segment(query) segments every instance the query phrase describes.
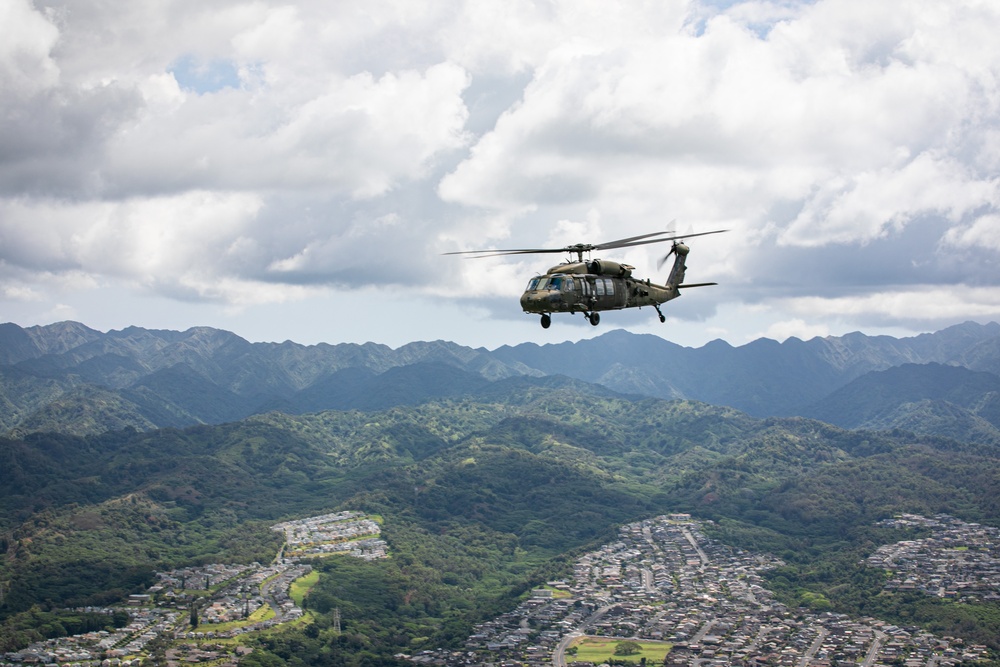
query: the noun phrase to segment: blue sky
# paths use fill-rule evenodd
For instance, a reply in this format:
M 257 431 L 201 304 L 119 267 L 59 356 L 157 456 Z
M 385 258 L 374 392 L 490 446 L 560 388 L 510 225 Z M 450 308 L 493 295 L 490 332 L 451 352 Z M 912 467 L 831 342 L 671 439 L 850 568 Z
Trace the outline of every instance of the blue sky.
M 206 62 L 202 62 L 195 56 L 191 54 L 183 54 L 167 69 L 182 90 L 192 92 L 198 95 L 203 95 L 217 92 L 226 88 L 238 89 L 242 86 L 238 66 L 232 61 L 221 59 L 217 59 Z
M 968 320 L 1000 320 L 1000 44 L 1000 7 L 978 2 L 859 3 L 846 0 L 810 2 L 413 2 L 139 1 L 125 5 L 47 0 L 1 0 L 0 15 L 8 37 L 0 47 L 0 143 L 0 319 L 28 326 L 71 318 L 103 331 L 132 325 L 179 330 L 203 324 L 231 330 L 251 340 L 403 343 L 446 338 L 472 347 L 580 339 L 618 326 L 695 346 L 719 337 L 738 345 L 758 337 L 819 336 L 857 331 L 909 335 Z M 564 258 L 535 256 L 467 260 L 441 253 L 478 248 L 555 246 L 610 240 L 669 228 L 685 234 L 728 228 L 729 233 L 690 240 L 688 281 L 720 283 L 667 304 L 663 326 L 651 309 L 607 314 L 596 329 L 578 317 L 558 317 L 547 331 L 517 306 L 527 279 Z M 656 261 L 665 248 L 646 246 L 603 256 L 633 264 L 641 276 L 659 279 Z

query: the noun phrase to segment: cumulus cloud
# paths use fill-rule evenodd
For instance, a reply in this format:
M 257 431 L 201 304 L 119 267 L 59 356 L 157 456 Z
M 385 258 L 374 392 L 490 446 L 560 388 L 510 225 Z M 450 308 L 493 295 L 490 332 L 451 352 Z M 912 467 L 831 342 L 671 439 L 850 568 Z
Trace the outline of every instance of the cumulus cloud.
M 437 155 L 460 148 L 464 142 L 463 126 L 466 114 L 460 95 L 468 80 L 462 69 L 445 62 L 422 72 L 387 73 L 377 80 L 368 72 L 322 82 L 311 98 L 289 108 L 281 96 L 226 89 L 207 95 L 185 95 L 181 104 L 147 105 L 140 120 L 110 143 L 107 170 L 110 189 L 122 193 L 176 191 L 204 187 L 257 190 L 327 190 L 351 198 L 379 197 L 406 180 L 425 178 Z M 171 98 L 169 81 L 166 87 L 149 85 L 151 101 Z
M 873 325 L 883 325 L 901 323 L 912 325 L 924 322 L 931 322 L 939 324 L 967 319 L 988 318 L 994 317 L 1000 308 L 1000 296 L 994 288 L 951 286 L 944 288 L 933 285 L 927 285 L 920 289 L 878 292 L 842 297 L 808 297 L 791 299 L 782 305 L 794 312 L 813 319 L 833 316 Z
M 977 290 L 996 284 L 1000 198 L 1000 9 L 984 2 L 920 0 L 894 6 L 833 0 L 812 2 L 600 2 L 593 0 L 420 3 L 386 0 L 364 4 L 233 0 L 81 5 L 60 0 L 0 0 L 0 21 L 11 28 L 0 54 L 0 269 L 9 279 L 5 299 L 43 299 L 54 276 L 86 276 L 86 286 L 118 282 L 172 298 L 244 304 L 302 298 L 326 287 L 409 289 L 413 294 L 477 300 L 516 296 L 527 277 L 562 258 L 442 260 L 438 253 L 457 249 L 597 242 L 664 229 L 674 219 L 679 234 L 726 228 L 734 231 L 694 242 L 689 277 L 729 283 L 725 298 L 779 307 L 773 332 L 822 331 L 834 313 L 899 321 L 1000 316 L 1000 304 Z M 962 294 L 944 309 L 915 306 L 925 284 Z M 617 255 L 651 277 L 660 249 L 646 246 Z M 704 320 L 715 307 L 678 306 L 677 316 Z

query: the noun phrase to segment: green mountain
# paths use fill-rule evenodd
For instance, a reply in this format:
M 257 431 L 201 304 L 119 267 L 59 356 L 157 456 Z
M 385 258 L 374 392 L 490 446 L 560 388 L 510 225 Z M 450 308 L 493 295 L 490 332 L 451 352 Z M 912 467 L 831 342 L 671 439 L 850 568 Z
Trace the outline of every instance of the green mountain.
M 292 343 L 251 343 L 231 333 L 203 327 L 181 332 L 132 328 L 102 333 L 73 322 L 40 327 L 0 326 L 0 431 L 16 436 L 43 429 L 89 435 L 124 424 L 140 429 L 221 423 L 276 409 L 296 414 L 332 408 L 374 410 L 485 391 L 488 383 L 515 377 L 564 376 L 603 386 L 620 393 L 670 399 L 681 398 L 731 406 L 756 416 L 809 414 L 810 406 L 864 374 L 906 364 L 940 363 L 989 372 L 1000 367 L 1000 325 L 963 324 L 935 333 L 902 339 L 856 334 L 803 341 L 793 338 L 781 343 L 762 339 L 737 348 L 718 340 L 696 349 L 678 346 L 658 337 L 615 330 L 591 340 L 553 345 L 524 344 L 495 350 L 473 349 L 441 341 L 412 343 L 395 350 L 376 344 L 303 346 Z
M 855 380 L 803 411 L 804 415 L 846 428 L 860 428 L 877 430 L 904 429 L 917 433 L 941 435 L 965 441 L 1000 445 L 1000 376 L 987 372 L 979 372 L 956 366 L 937 364 L 905 364 L 887 370 L 869 373 Z
M 260 640 L 262 664 L 389 664 L 395 652 L 459 643 L 474 622 L 506 609 L 530 586 L 565 574 L 574 553 L 611 537 L 616 525 L 665 512 L 686 511 L 713 521 L 717 536 L 734 545 L 780 554 L 788 563 L 774 583 L 790 604 L 806 604 L 820 592 L 836 610 L 861 614 L 888 613 L 902 624 L 915 603 L 873 594 L 879 582 L 858 563 L 877 546 L 901 536 L 871 526 L 896 512 L 949 515 L 1000 526 L 1000 363 L 1000 326 L 968 324 L 909 339 L 863 336 L 730 345 L 717 341 L 696 350 L 617 330 L 580 343 L 475 350 L 440 341 L 403 346 L 259 344 L 207 327 L 178 332 L 137 329 L 100 333 L 73 322 L 41 327 L 0 326 L 0 461 L 0 621 L 25 610 L 104 603 L 144 588 L 155 569 L 198 562 L 268 560 L 278 547 L 270 524 L 345 508 L 381 514 L 393 557 L 375 564 L 327 561 L 311 601 L 318 612 L 315 636 L 299 630 Z M 997 641 L 1000 613 L 988 606 L 944 609 L 932 621 L 976 641 Z M 349 608 L 352 620 L 342 639 L 331 639 L 329 612 Z
M 513 378 L 488 385 L 490 398 L 454 398 L 376 411 L 330 411 L 298 416 L 274 412 L 223 425 L 149 431 L 122 430 L 84 437 L 43 432 L 1 441 L 0 546 L 7 555 L 0 566 L 1 616 L 31 607 L 101 603 L 142 587 L 154 568 L 219 560 L 267 560 L 275 553 L 277 536 L 267 526 L 280 520 L 350 507 L 382 515 L 393 558 L 370 566 L 329 562 L 323 572 L 364 579 L 368 596 L 346 598 L 323 585 L 316 591 L 318 608 L 350 607 L 367 620 L 352 631 L 359 652 L 380 655 L 459 640 L 475 620 L 508 607 L 526 587 L 565 572 L 567 554 L 608 538 L 618 524 L 669 511 L 686 511 L 715 520 L 724 538 L 739 545 L 783 554 L 804 578 L 824 561 L 853 572 L 859 549 L 873 548 L 871 524 L 896 512 L 949 513 L 973 521 L 1000 524 L 1000 449 L 908 434 L 846 431 L 807 419 L 754 418 L 736 410 L 693 402 L 619 396 L 572 380 Z M 296 635 L 309 652 L 322 646 Z M 989 628 L 972 623 L 970 637 Z M 282 639 L 270 648 L 280 656 Z M 402 616 L 385 610 L 407 608 Z

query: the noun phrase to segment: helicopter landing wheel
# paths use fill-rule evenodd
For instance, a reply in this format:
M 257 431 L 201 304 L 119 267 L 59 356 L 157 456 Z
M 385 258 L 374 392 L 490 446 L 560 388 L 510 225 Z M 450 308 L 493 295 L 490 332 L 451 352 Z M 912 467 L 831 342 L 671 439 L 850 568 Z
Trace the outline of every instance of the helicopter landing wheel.
M 665 317 L 664 315 L 660 314 L 659 317 L 660 322 L 663 323 L 664 323 L 666 318 Z
M 664 323 L 666 318 L 665 317 L 661 311 L 659 307 L 659 305 L 654 305 L 654 307 L 659 317 L 660 323 Z
M 589 321 L 593 326 L 597 326 L 600 321 L 600 315 L 596 312 L 592 312 L 588 317 Z
M 546 314 L 542 314 L 540 321 L 542 328 L 547 329 L 551 326 L 551 319 L 550 315 Z

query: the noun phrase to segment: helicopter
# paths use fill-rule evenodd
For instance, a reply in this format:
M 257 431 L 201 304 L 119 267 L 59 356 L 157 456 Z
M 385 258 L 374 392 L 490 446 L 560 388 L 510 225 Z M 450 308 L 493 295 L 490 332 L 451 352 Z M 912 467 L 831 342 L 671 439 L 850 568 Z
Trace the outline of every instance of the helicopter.
M 539 314 L 541 326 L 546 329 L 551 326 L 551 315 L 555 313 L 582 313 L 592 326 L 598 326 L 601 312 L 636 307 L 653 306 L 662 324 L 666 320 L 659 306 L 681 295 L 681 289 L 714 285 L 718 283 L 683 283 L 686 269 L 686 258 L 690 249 L 681 239 L 725 232 L 729 230 L 716 230 L 694 234 L 669 236 L 673 231 L 655 232 L 598 244 L 580 243 L 559 248 L 498 249 L 448 252 L 444 255 L 470 255 L 472 259 L 523 254 L 567 253 L 576 257 L 547 270 L 545 274 L 532 277 L 519 301 L 525 313 Z M 662 242 L 673 242 L 671 249 L 658 263 L 658 269 L 674 254 L 675 259 L 665 285 L 660 285 L 632 276 L 636 267 L 614 261 L 589 258 L 590 252 L 631 247 Z

